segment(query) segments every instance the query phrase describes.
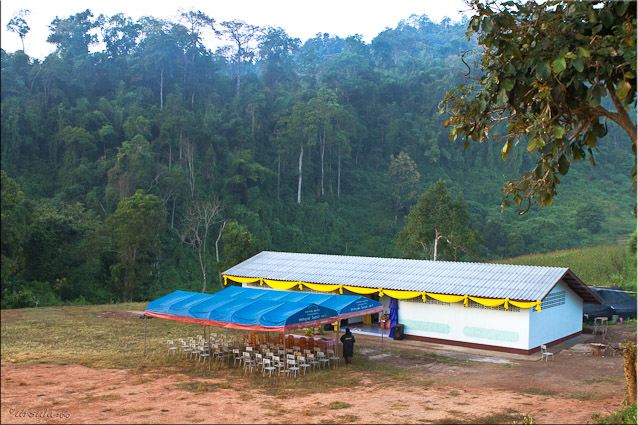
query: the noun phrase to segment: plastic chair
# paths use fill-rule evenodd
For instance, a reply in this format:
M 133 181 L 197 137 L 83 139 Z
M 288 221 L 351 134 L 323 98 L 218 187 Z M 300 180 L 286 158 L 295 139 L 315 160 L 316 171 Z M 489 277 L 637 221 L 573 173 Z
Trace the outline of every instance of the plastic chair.
M 317 356 L 316 358 L 319 363 L 320 367 L 323 368 L 327 365 L 329 364 L 330 360 L 331 359 L 327 358 L 324 352 L 319 351 L 318 353 L 317 351 Z
M 297 366 L 296 360 L 292 359 L 288 359 L 287 362 L 287 368 L 289 372 L 289 375 L 294 373 L 294 376 L 297 377 L 297 375 L 300 369 L 299 366 Z
M 249 369 L 251 374 L 256 365 L 255 361 L 251 356 L 249 352 L 244 352 L 243 355 L 243 365 L 244 373 Z
M 194 354 L 196 357 L 196 359 L 198 359 L 200 354 L 201 354 L 201 351 L 194 341 L 192 341 L 191 344 L 190 359 L 192 360 Z
M 198 348 L 200 352 L 199 355 L 198 362 L 200 361 L 205 362 L 207 357 L 209 361 L 209 369 L 211 360 L 210 359 L 211 355 L 209 351 L 205 348 L 203 343 L 201 344 L 200 344 Z
M 307 363 L 305 357 L 306 356 L 298 356 L 297 359 L 297 366 L 301 369 L 303 369 L 304 376 L 305 375 L 308 368 L 312 367 L 311 364 Z
M 544 343 L 542 346 L 541 344 L 541 362 L 543 359 L 544 358 L 546 362 L 549 357 L 551 357 L 553 361 L 553 353 L 547 351 L 547 347 Z
M 334 350 L 332 349 L 331 349 L 326 350 L 326 351 L 328 359 L 333 362 L 333 366 L 335 367 L 338 365 L 340 365 L 340 357 L 337 355 L 336 355 Z
M 185 354 L 190 353 L 192 349 L 191 349 L 190 345 L 185 342 L 184 339 L 180 338 L 179 341 L 181 343 L 181 347 L 180 347 L 183 354 Z
M 262 364 L 262 376 L 265 376 L 265 372 L 267 371 L 269 372 L 269 376 L 272 377 L 272 375 L 273 371 L 277 370 L 277 367 L 271 365 L 271 360 L 267 358 L 264 358 Z
M 236 348 L 232 350 L 233 356 L 233 363 L 234 367 L 238 361 L 241 367 L 243 357 L 240 352 L 240 350 Z
M 319 366 L 319 362 L 316 358 L 314 354 L 307 354 L 306 357 L 307 360 L 306 361 L 311 365 L 313 369 L 315 369 Z
M 181 347 L 179 347 L 175 345 L 173 340 L 167 340 L 168 348 L 168 354 L 171 354 L 175 355 L 175 352 Z

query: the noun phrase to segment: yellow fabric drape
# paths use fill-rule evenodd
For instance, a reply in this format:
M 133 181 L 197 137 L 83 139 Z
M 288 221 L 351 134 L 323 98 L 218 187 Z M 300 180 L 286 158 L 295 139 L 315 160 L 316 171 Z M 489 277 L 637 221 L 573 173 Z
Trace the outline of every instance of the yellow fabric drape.
M 463 301 L 467 298 L 466 297 L 462 295 L 447 295 L 430 293 L 426 293 L 426 295 L 434 299 L 439 301 L 453 303 Z
M 356 287 L 350 286 L 343 286 L 343 288 L 354 293 L 365 295 L 370 294 L 376 293 L 380 290 L 379 289 L 367 288 Z
M 508 299 L 495 299 L 475 297 L 464 295 L 448 295 L 415 291 L 385 290 L 382 288 L 368 288 L 340 285 L 317 284 L 298 281 L 281 281 L 266 279 L 240 277 L 223 275 L 224 281 L 224 286 L 228 284 L 227 279 L 240 283 L 251 283 L 259 281 L 260 285 L 266 284 L 274 289 L 287 290 L 297 286 L 301 291 L 304 285 L 313 290 L 323 292 L 337 292 L 342 295 L 344 289 L 357 294 L 366 295 L 378 293 L 379 297 L 387 296 L 397 299 L 409 299 L 421 296 L 425 303 L 428 296 L 439 301 L 451 303 L 459 302 L 463 301 L 464 305 L 468 307 L 468 299 L 485 306 L 492 307 L 503 305 L 507 310 L 510 304 L 520 308 L 535 308 L 539 313 L 541 310 L 541 301 L 524 302 L 512 301 Z
M 389 290 L 384 290 L 384 294 L 396 299 L 409 299 L 417 297 L 422 295 L 423 293 L 422 292 L 414 291 L 409 291 Z
M 225 282 L 228 279 L 240 283 L 251 283 L 256 282 L 262 280 L 259 278 L 250 278 L 242 277 L 230 276 L 224 275 Z
M 482 305 L 492 307 L 499 306 L 503 304 L 508 300 L 504 299 L 491 299 L 487 298 L 469 297 L 469 299 L 478 303 Z
M 522 308 L 529 308 L 536 307 L 536 309 L 539 313 L 541 310 L 541 302 L 540 300 L 535 302 L 525 302 L 511 301 L 510 299 L 509 303 L 517 307 Z
M 330 292 L 338 290 L 341 290 L 342 286 L 343 285 L 331 285 L 319 284 L 305 283 L 305 282 L 302 284 L 310 289 L 322 292 Z
M 265 283 L 269 286 L 274 289 L 287 290 L 295 287 L 300 285 L 300 281 L 280 281 L 267 279 L 263 279 L 264 283 Z

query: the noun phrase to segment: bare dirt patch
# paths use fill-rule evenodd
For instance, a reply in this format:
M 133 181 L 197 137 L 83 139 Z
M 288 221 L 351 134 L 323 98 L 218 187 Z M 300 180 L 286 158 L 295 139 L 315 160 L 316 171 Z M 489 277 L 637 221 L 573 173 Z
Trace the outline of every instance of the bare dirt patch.
M 377 378 L 373 372 L 342 366 L 334 371 L 342 380 L 355 383 L 350 387 L 327 388 L 317 392 L 311 374 L 301 378 L 307 385 L 300 389 L 259 387 L 242 380 L 230 381 L 221 374 L 191 376 L 176 369 L 139 372 L 124 370 L 86 368 L 78 365 L 29 364 L 2 363 L 2 423 L 332 423 L 474 423 L 500 417 L 495 423 L 511 422 L 523 413 L 531 415 L 536 423 L 588 423 L 593 413 L 608 413 L 620 408 L 624 395 L 624 377 L 621 357 L 608 355 L 604 357 L 592 356 L 586 348 L 592 337 L 587 335 L 553 348 L 555 360 L 542 363 L 537 357 L 482 355 L 471 352 L 433 350 L 426 345 L 410 345 L 401 341 L 386 341 L 383 351 L 375 338 L 357 336 L 356 360 L 374 362 L 408 372 L 409 379 Z M 610 328 L 610 336 L 605 342 L 635 340 L 635 332 Z

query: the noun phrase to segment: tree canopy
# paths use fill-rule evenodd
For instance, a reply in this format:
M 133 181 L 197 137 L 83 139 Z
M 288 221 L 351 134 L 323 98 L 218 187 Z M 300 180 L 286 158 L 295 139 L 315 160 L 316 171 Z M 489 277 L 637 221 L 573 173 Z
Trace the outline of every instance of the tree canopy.
M 469 229 L 470 222 L 468 209 L 460 194 L 455 201 L 451 196 L 444 180 L 441 179 L 420 196 L 416 205 L 411 209 L 399 234 L 397 242 L 404 256 L 412 258 L 430 259 L 436 261 L 441 259 L 456 260 L 464 256 L 471 256 L 477 252 L 477 248 L 480 243 L 480 238 L 477 232 Z
M 625 1 L 573 1 L 552 0 L 544 2 L 526 1 L 492 1 L 472 0 L 470 4 L 476 13 L 468 23 L 468 36 L 477 36 L 480 62 L 477 69 L 469 69 L 469 82 L 449 91 L 441 107 L 452 113 L 448 122 L 452 139 L 464 138 L 466 148 L 470 140 L 483 143 L 490 138 L 500 141 L 504 160 L 518 143 L 526 143 L 528 151 L 537 154 L 533 169 L 508 182 L 503 189 L 505 206 L 512 200 L 518 205 L 524 200 L 542 206 L 551 204 L 562 175 L 566 174 L 572 162 L 587 158 L 595 165 L 593 150 L 608 131 L 607 122 L 612 121 L 625 131 L 631 141 L 635 159 L 636 151 L 636 129 L 635 118 L 636 96 L 636 3 Z M 632 172 L 635 189 L 636 171 L 635 165 Z
M 433 22 L 426 16 L 412 15 L 367 43 L 359 36 L 341 38 L 323 32 L 305 41 L 292 38 L 280 28 L 257 28 L 241 21 L 226 22 L 199 11 L 184 11 L 171 21 L 146 16 L 135 21 L 123 14 L 95 16 L 88 10 L 52 21 L 49 39 L 58 49 L 43 60 L 0 49 L 1 71 L 0 161 L 2 170 L 2 308 L 69 303 L 107 303 L 121 299 L 147 300 L 175 290 L 217 291 L 213 276 L 261 250 L 387 257 L 409 256 L 431 258 L 420 243 L 406 251 L 397 241 L 418 196 L 444 178 L 450 207 L 443 210 L 461 226 L 439 238 L 437 258 L 486 261 L 515 255 L 625 241 L 635 229 L 629 175 L 634 164 L 626 133 L 613 124 L 594 149 L 600 166 L 572 165 L 564 194 L 551 208 L 534 209 L 520 217 L 511 209 L 500 210 L 499 186 L 535 166 L 524 145 L 511 145 L 505 163 L 496 142 L 455 150 L 437 106 L 449 90 L 466 82 L 461 54 L 476 47 L 476 39 L 464 37 L 468 22 Z M 435 240 L 436 232 L 422 236 L 429 250 Z M 210 36 L 218 38 L 213 51 L 206 45 Z M 614 104 L 609 100 L 601 100 L 602 108 Z

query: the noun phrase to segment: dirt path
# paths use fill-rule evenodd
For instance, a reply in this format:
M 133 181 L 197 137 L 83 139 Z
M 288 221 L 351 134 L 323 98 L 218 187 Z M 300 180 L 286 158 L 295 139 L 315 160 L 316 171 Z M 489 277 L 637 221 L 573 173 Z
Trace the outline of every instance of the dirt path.
M 599 357 L 590 355 L 583 344 L 562 345 L 552 362 L 483 357 L 451 352 L 450 357 L 435 358 L 401 353 L 389 354 L 388 350 L 382 351 L 373 343 L 366 344 L 362 339 L 358 354 L 378 362 L 409 370 L 413 380 L 380 384 L 374 382 L 372 372 L 360 372 L 342 367 L 335 372 L 357 384 L 349 389 L 337 388 L 320 393 L 288 390 L 269 395 L 262 389 L 249 389 L 216 377 L 194 378 L 183 374 L 158 371 L 151 373 L 136 373 L 124 370 L 92 369 L 76 365 L 31 364 L 30 365 L 2 363 L 1 423 L 326 423 L 441 423 L 476 422 L 478 418 L 501 415 L 501 422 L 511 422 L 520 413 L 530 414 L 536 423 L 587 423 L 594 413 L 609 413 L 620 408 L 624 394 L 622 357 Z M 312 387 L 312 378 L 302 378 Z

